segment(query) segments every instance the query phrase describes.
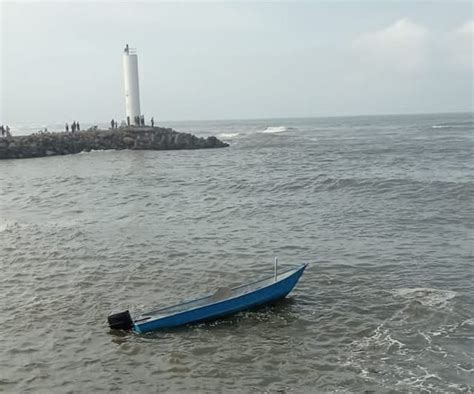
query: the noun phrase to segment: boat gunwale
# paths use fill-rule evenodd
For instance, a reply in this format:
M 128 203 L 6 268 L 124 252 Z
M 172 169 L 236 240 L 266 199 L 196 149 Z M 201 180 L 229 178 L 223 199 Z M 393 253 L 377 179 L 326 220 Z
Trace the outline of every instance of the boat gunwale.
M 230 297 L 225 298 L 212 303 L 200 305 L 190 309 L 184 310 L 179 310 L 174 313 L 166 314 L 160 316 L 159 313 L 170 309 L 211 298 L 214 294 L 209 294 L 200 298 L 187 301 L 150 312 L 144 314 L 134 319 L 134 323 L 139 325 L 144 324 L 161 319 L 167 318 L 191 311 L 211 305 L 215 305 L 235 299 L 249 294 L 256 291 L 273 286 L 286 280 L 299 271 L 303 270 L 307 267 L 308 263 L 306 263 L 294 268 L 288 269 L 278 274 L 278 276 L 286 274 L 294 270 L 291 274 L 284 278 L 279 279 L 266 286 L 258 287 L 247 292 L 236 294 Z M 271 276 L 266 278 L 258 280 L 231 288 L 230 290 L 233 291 L 262 282 L 272 279 L 275 276 Z M 159 316 L 152 316 L 157 315 Z

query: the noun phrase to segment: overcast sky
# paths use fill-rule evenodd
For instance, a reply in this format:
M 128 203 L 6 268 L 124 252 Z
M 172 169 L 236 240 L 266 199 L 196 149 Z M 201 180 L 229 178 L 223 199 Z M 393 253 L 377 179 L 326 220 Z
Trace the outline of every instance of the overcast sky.
M 161 120 L 224 119 L 354 115 L 361 114 L 410 113 L 473 111 L 473 58 L 474 24 L 472 3 L 468 2 L 290 2 L 286 3 L 238 2 L 203 3 L 113 2 L 69 2 L 1 3 L 0 123 L 39 122 L 60 122 L 77 118 L 85 122 L 107 122 L 112 118 L 125 119 L 122 67 L 122 51 L 126 43 L 138 50 L 142 112 Z

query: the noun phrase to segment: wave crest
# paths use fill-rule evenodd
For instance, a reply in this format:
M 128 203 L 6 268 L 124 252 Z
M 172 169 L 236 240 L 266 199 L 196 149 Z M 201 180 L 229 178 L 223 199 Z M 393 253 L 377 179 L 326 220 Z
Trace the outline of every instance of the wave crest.
M 283 126 L 268 126 L 270 127 L 266 127 L 264 130 L 260 130 L 259 132 L 264 133 L 274 134 L 275 133 L 282 133 L 288 131 L 295 129 L 294 128 Z
M 226 139 L 230 139 L 235 138 L 239 136 L 239 133 L 221 133 L 216 136 L 219 138 Z

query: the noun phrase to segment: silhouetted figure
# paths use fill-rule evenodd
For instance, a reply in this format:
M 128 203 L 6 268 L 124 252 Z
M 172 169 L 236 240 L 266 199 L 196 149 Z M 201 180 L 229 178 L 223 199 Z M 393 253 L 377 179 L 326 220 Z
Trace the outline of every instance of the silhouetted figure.
M 129 51 L 129 46 L 127 43 L 124 50 L 124 52 L 128 53 Z
M 7 127 L 6 125 L 5 132 L 7 138 L 11 137 L 10 129 L 8 125 Z
M 143 114 L 140 118 L 140 122 L 143 127 L 145 124 L 145 118 Z
M 65 131 L 68 132 L 69 132 L 69 126 L 67 122 L 65 125 Z
M 130 116 L 127 116 L 127 125 L 130 126 Z
M 155 118 L 151 117 L 151 127 L 154 127 L 154 119 Z
M 1 125 L 0 128 L 0 132 L 2 136 L 3 137 L 5 133 L 5 131 L 3 125 Z
M 80 131 L 80 125 L 78 121 L 76 124 L 77 131 Z
M 76 123 L 75 120 L 72 124 L 71 128 L 71 132 L 74 133 L 76 130 Z

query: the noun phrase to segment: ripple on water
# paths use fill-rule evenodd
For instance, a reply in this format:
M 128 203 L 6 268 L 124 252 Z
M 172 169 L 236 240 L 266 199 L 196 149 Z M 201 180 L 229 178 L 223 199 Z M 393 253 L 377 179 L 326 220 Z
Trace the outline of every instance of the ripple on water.
M 0 352 L 0 392 L 105 391 L 234 392 L 268 391 L 321 392 L 397 391 L 472 392 L 473 341 L 472 248 L 472 176 L 470 132 L 462 128 L 431 129 L 432 125 L 451 124 L 450 114 L 429 117 L 296 120 L 283 124 L 242 123 L 204 127 L 215 134 L 229 132 L 230 150 L 157 152 L 97 152 L 46 159 L 2 162 L 0 176 L 0 309 L 3 313 Z M 144 335 L 109 331 L 106 322 L 107 313 L 128 308 L 136 313 L 206 294 L 223 285 L 234 286 L 272 273 L 274 257 L 278 255 L 281 267 L 304 262 L 311 263 L 291 297 L 273 306 L 200 325 Z

